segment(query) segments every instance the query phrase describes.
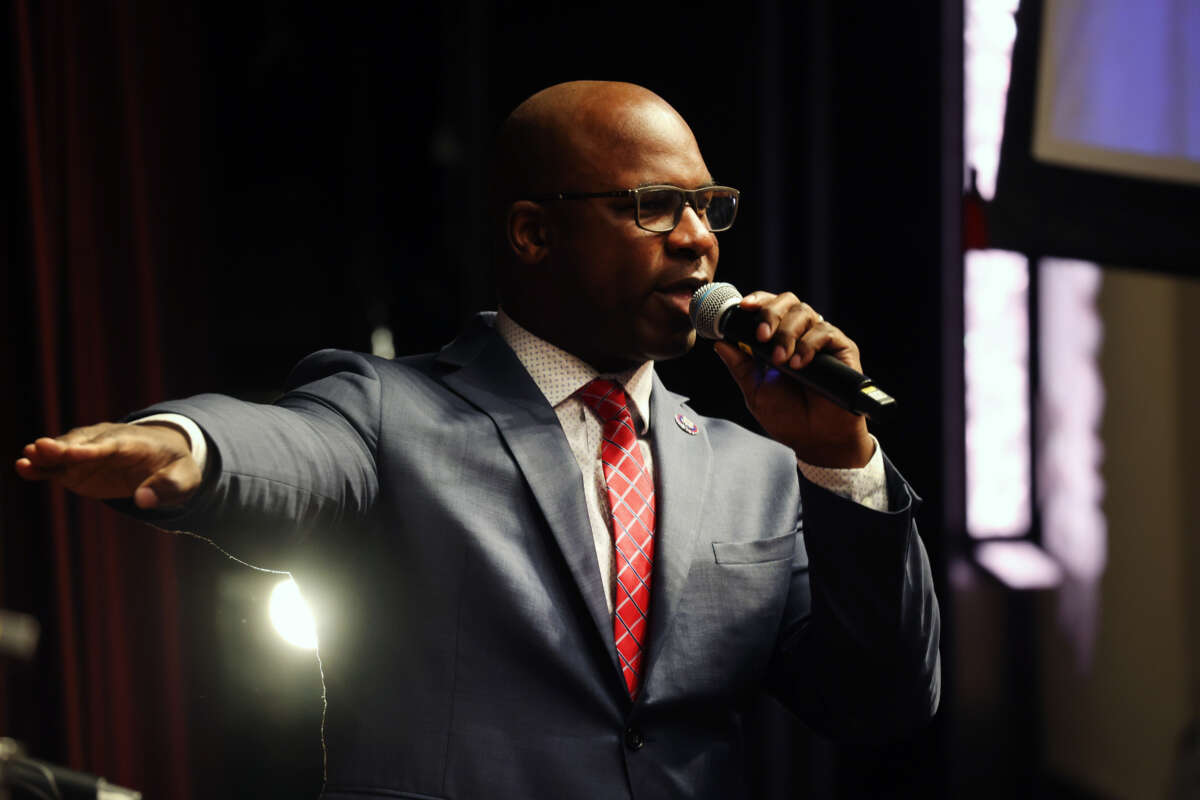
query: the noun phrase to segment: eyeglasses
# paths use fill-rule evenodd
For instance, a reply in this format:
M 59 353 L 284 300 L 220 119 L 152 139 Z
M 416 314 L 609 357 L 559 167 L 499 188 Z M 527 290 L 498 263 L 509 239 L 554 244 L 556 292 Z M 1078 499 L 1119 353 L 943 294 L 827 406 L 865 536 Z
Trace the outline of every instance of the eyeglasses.
M 736 216 L 740 194 L 738 190 L 724 186 L 711 186 L 690 190 L 670 185 L 651 185 L 633 189 L 599 192 L 565 192 L 533 196 L 527 199 L 535 201 L 630 197 L 634 198 L 636 211 L 635 219 L 638 227 L 649 232 L 662 233 L 673 231 L 680 222 L 685 205 L 690 205 L 712 233 L 730 229 Z

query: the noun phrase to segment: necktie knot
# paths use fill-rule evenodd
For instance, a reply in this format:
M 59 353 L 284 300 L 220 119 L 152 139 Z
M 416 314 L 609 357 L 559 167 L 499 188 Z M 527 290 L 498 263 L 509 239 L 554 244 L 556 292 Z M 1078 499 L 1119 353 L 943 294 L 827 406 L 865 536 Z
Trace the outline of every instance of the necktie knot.
M 618 382 L 608 379 L 598 378 L 592 380 L 577 392 L 578 398 L 595 411 L 602 421 L 607 422 L 617 419 L 626 418 L 632 418 L 628 406 L 628 398 L 624 390 Z

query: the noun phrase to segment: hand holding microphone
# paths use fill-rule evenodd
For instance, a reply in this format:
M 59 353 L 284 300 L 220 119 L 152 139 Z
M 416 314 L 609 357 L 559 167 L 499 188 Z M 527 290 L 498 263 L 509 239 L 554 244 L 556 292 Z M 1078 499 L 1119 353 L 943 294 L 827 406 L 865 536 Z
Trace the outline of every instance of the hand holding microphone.
M 874 445 L 866 430 L 864 416 L 879 417 L 891 410 L 896 401 L 860 372 L 857 346 L 813 309 L 790 293 L 753 292 L 745 298 L 729 283 L 711 283 L 696 290 L 689 309 L 693 325 L 702 337 L 720 340 L 714 347 L 743 391 L 749 409 L 773 438 L 792 447 L 806 463 L 834 467 L 863 466 L 871 456 Z M 764 372 L 759 365 L 769 366 L 776 372 Z
M 759 314 L 740 307 L 743 297 L 732 284 L 716 282 L 699 288 L 693 295 L 690 307 L 691 321 L 701 337 L 729 341 L 763 362 L 771 363 L 773 352 L 779 345 L 758 339 L 757 330 L 763 323 Z M 771 364 L 775 369 L 817 391 L 846 410 L 871 417 L 889 412 L 896 401 L 876 386 L 872 380 L 828 353 L 817 352 L 803 369 L 788 366 L 798 356 L 793 356 L 781 364 Z M 817 322 L 824 322 L 823 316 L 817 315 Z

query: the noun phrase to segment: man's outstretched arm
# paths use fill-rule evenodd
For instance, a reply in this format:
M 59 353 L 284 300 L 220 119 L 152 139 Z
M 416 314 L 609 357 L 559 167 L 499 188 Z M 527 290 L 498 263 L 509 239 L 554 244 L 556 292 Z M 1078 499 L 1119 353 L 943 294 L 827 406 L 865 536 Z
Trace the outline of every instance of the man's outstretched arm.
M 235 555 L 258 564 L 278 564 L 281 553 L 298 538 L 366 514 L 379 490 L 374 460 L 380 414 L 380 381 L 373 365 L 362 355 L 324 350 L 301 361 L 288 380 L 289 391 L 273 405 L 250 403 L 223 395 L 209 394 L 160 404 L 133 415 L 138 424 L 104 423 L 74 430 L 55 438 L 43 437 L 27 446 L 15 469 L 28 480 L 51 480 L 80 495 L 108 501 L 115 507 L 161 527 L 206 535 Z M 199 464 L 187 436 L 170 423 L 146 418 L 163 414 L 182 415 L 194 424 L 207 449 L 206 465 Z

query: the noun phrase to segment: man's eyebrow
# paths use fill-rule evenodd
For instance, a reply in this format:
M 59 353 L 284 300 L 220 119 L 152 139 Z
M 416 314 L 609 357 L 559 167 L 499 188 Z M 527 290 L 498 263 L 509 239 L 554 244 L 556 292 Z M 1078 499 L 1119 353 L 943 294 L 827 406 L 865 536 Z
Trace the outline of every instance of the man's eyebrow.
M 651 186 L 675 186 L 675 184 L 665 183 L 658 181 L 647 181 L 639 184 L 634 188 L 645 188 Z M 698 189 L 707 188 L 720 185 L 719 183 L 710 177 L 708 180 L 695 188 Z M 677 187 L 680 188 L 688 188 L 686 187 Z

